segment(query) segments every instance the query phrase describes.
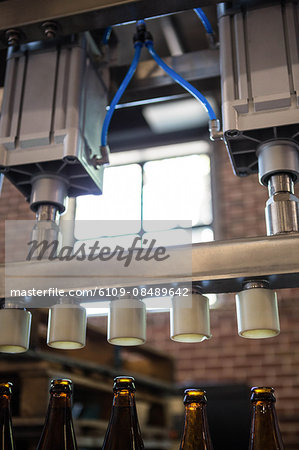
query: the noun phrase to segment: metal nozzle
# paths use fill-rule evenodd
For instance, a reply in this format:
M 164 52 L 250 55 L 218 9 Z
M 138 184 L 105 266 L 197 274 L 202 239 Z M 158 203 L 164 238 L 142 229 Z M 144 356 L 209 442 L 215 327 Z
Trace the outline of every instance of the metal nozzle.
M 210 120 L 209 123 L 210 140 L 215 141 L 223 140 L 223 132 L 221 129 L 220 121 L 217 119 L 213 119 L 215 120 Z
M 280 329 L 277 298 L 276 292 L 267 288 L 267 284 L 262 281 L 259 280 L 247 282 L 244 286 L 243 291 L 236 294 L 236 305 L 238 329 L 238 334 L 242 337 L 252 339 L 268 338 L 276 336 L 280 333 Z
M 269 179 L 268 184 L 269 198 L 266 204 L 266 211 L 265 209 L 266 218 L 267 234 L 271 235 L 284 233 L 297 232 L 299 231 L 299 200 L 294 194 L 294 182 L 291 175 L 286 173 L 272 175 Z
M 40 206 L 39 204 L 36 214 L 36 220 L 39 221 L 51 221 L 55 222 L 57 218 L 58 209 L 57 206 L 48 204 L 41 204 Z

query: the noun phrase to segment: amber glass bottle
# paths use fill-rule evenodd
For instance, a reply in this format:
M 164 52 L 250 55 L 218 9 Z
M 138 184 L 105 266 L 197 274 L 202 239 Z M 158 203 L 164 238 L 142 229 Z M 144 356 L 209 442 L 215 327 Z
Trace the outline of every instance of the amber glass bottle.
M 251 389 L 252 394 L 251 398 L 252 406 L 252 415 L 249 450 L 283 450 L 283 444 L 279 428 L 275 407 L 276 400 L 274 394 L 274 389 L 270 387 L 255 387 Z
M 38 450 L 77 450 L 76 440 L 73 425 L 71 407 L 72 384 L 71 380 L 65 379 L 51 380 L 50 393 L 50 400 L 44 427 L 37 449 Z
M 184 393 L 185 417 L 184 430 L 180 446 L 180 450 L 212 450 L 213 448 L 210 436 L 207 417 L 206 408 L 207 400 L 205 391 L 198 389 L 187 389 Z
M 10 403 L 12 392 L 12 383 L 0 383 L 0 431 L 1 435 L 0 440 L 0 450 L 14 450 L 15 447 L 12 428 L 10 407 Z
M 184 402 L 185 408 L 185 420 L 183 436 L 181 441 L 180 450 L 212 450 L 213 448 L 209 430 L 206 406 L 207 408 L 207 402 L 206 393 L 200 389 L 187 389 L 185 392 Z
M 144 447 L 139 427 L 135 402 L 135 389 L 134 378 L 130 377 L 118 377 L 114 379 L 114 388 L 113 386 L 114 395 L 111 415 L 110 420 L 103 443 L 102 450 L 143 450 Z

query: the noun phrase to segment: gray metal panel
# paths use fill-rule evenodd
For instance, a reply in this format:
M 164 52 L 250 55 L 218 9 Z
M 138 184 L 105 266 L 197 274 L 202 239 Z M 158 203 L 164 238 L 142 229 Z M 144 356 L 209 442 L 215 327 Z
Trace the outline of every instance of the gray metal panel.
M 256 4 L 235 13 L 229 17 L 221 16 L 219 20 L 220 34 L 221 75 L 222 91 L 222 104 L 224 139 L 229 152 L 235 173 L 239 176 L 245 176 L 256 172 L 258 167 L 256 153 L 257 147 L 265 141 L 277 138 L 299 140 L 298 110 L 299 102 L 299 67 L 298 60 L 299 49 L 298 6 L 290 2 L 281 2 L 277 5 L 271 4 L 267 7 L 257 7 Z
M 66 110 L 67 102 L 67 90 L 66 86 L 68 82 L 68 76 L 69 60 L 71 49 L 67 48 L 61 48 L 59 56 L 59 63 L 57 75 L 56 90 L 56 94 L 55 103 L 56 101 L 55 110 L 55 114 L 53 127 L 54 131 L 64 129 L 66 128 L 66 120 L 67 108 Z
M 249 68 L 251 73 L 252 89 L 252 93 L 254 98 L 261 96 L 289 93 L 289 84 L 287 62 L 284 41 L 284 34 L 281 9 L 280 5 L 269 8 L 262 8 L 255 10 L 251 10 L 247 12 L 247 23 L 249 59 Z
M 26 135 L 33 133 L 45 133 L 50 135 L 50 129 L 53 110 L 53 105 L 55 82 L 55 74 L 57 55 L 57 51 L 50 51 L 50 52 L 30 54 L 27 59 L 27 66 L 25 82 L 23 104 L 21 117 L 20 134 L 26 141 Z M 49 136 L 48 141 L 49 144 Z
M 99 147 L 101 132 L 101 123 L 104 119 L 106 112 L 106 107 L 107 103 L 103 81 L 101 81 L 94 69 L 90 60 L 88 60 L 84 80 L 84 85 L 85 93 L 84 97 L 85 107 L 83 108 L 84 114 L 83 122 L 84 126 L 84 134 L 86 141 L 86 143 L 90 149 L 96 149 Z M 95 117 L 99 119 L 92 122 L 87 119 L 90 117 Z M 95 95 L 96 92 L 102 92 L 104 95 Z
M 92 44 L 92 38 L 87 34 L 62 44 L 56 47 L 56 43 L 44 45 L 40 43 L 23 47 L 11 53 L 8 61 L 6 81 L 4 91 L 4 101 L 1 118 L 0 153 L 0 164 L 8 168 L 6 175 L 22 192 L 28 198 L 31 192 L 31 177 L 43 172 L 59 173 L 69 181 L 69 195 L 74 196 L 90 193 L 101 194 L 103 168 L 95 168 L 90 158 L 94 154 L 98 154 L 100 143 L 99 135 L 105 113 L 106 99 L 106 90 L 96 67 L 90 63 L 91 54 L 87 51 L 87 41 Z M 102 68 L 102 73 L 106 72 L 108 68 Z
M 222 92 L 223 100 L 231 99 L 235 99 L 235 83 L 233 69 L 234 64 L 233 57 L 233 50 L 231 36 L 232 38 L 231 29 L 231 20 L 229 16 L 225 16 L 220 19 L 219 26 L 219 34 L 221 46 L 220 61 L 221 72 L 222 82 Z
M 11 123 L 9 134 L 5 136 L 9 138 L 14 141 L 17 136 L 19 129 L 19 113 L 23 92 L 23 83 L 25 75 L 26 65 L 26 57 L 24 56 L 18 59 L 15 63 L 15 71 L 13 79 L 13 84 L 9 85 L 10 94 L 12 95 L 10 104 L 7 112 L 10 117 Z M 1 120 L 6 111 L 3 110 L 1 116 Z M 5 89 L 4 91 L 6 96 Z
M 7 87 L 7 91 L 4 91 L 2 105 L 2 119 L 0 123 L 0 137 L 7 137 L 16 135 L 16 126 L 13 133 L 12 126 L 12 116 L 15 106 L 16 98 L 19 104 L 20 98 L 22 85 L 20 83 L 15 87 L 16 66 L 19 62 L 16 60 L 8 60 L 6 68 L 6 78 L 5 82 Z M 14 88 L 14 96 L 9 95 Z
M 291 73 L 293 88 L 296 93 L 297 97 L 297 104 L 299 104 L 299 41 L 296 37 L 296 31 L 299 25 L 299 5 L 291 4 L 286 5 L 285 13 L 287 25 L 286 29 L 287 37 L 289 45 L 289 49 L 291 68 Z
M 231 106 L 231 102 L 236 99 L 234 72 L 233 47 L 232 43 L 231 20 L 230 16 L 223 16 L 219 22 L 219 39 L 221 44 L 220 47 L 220 61 L 221 83 L 222 107 L 223 126 L 223 130 L 235 128 L 235 123 L 237 119 L 237 115 Z
M 66 36 L 71 34 L 95 29 L 104 28 L 108 25 L 122 23 L 173 12 L 190 9 L 201 6 L 216 5 L 216 0 L 145 0 L 41 0 L 11 0 L 0 2 L 0 30 L 3 32 L 12 28 L 19 28 L 23 33 L 25 42 L 37 41 L 45 38 L 41 30 L 41 24 L 46 21 L 51 20 L 56 20 L 60 26 L 60 34 Z M 0 40 L 0 47 L 4 47 L 6 43 L 2 35 L 2 40 Z
M 238 99 L 244 99 L 246 103 L 249 97 L 248 88 L 247 65 L 246 57 L 245 36 L 243 18 L 243 14 L 236 14 L 233 20 L 234 22 L 235 43 L 236 47 L 236 52 L 238 55 L 236 62 L 236 71 L 238 91 Z
M 85 64 L 84 59 L 85 53 L 83 49 L 78 47 L 72 49 L 68 63 L 69 65 L 67 69 L 67 109 L 66 124 L 66 128 L 70 128 L 77 127 L 79 123 L 79 113 L 78 106 L 80 105 L 82 76 L 85 69 Z

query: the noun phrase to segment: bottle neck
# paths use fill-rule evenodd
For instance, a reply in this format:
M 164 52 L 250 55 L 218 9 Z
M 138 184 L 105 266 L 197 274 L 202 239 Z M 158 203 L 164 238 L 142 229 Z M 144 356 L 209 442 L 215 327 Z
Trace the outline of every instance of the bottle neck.
M 1 410 L 6 409 L 10 410 L 10 396 L 6 395 L 1 395 L 0 398 L 0 406 Z
M 10 395 L 1 395 L 0 398 L 0 438 L 1 436 L 0 448 L 4 448 L 8 450 L 14 450 L 14 444 L 12 428 L 11 420 L 10 405 Z
M 46 426 L 55 426 L 59 423 L 63 423 L 65 424 L 72 421 L 71 404 L 71 394 L 61 393 L 57 394 L 55 393 L 51 393 L 48 410 L 46 420 Z
M 185 416 L 184 431 L 181 443 L 180 450 L 212 450 L 212 446 L 209 431 L 206 410 L 206 404 L 203 402 L 193 402 L 185 405 Z
M 7 417 L 8 418 L 10 419 L 10 399 L 11 399 L 9 395 L 1 395 L 0 398 L 0 415 L 1 427 L 3 424 L 3 418 Z
M 51 450 L 55 448 L 63 450 L 76 450 L 77 448 L 72 420 L 71 403 L 71 393 L 63 393 L 51 393 L 46 419 L 42 434 L 36 450 Z
M 114 392 L 113 403 L 113 407 L 135 407 L 135 393 L 125 389 L 118 391 Z
M 48 410 L 45 423 L 45 427 L 47 430 L 51 430 L 56 433 L 59 433 L 61 429 L 62 431 L 64 426 L 72 426 L 72 417 L 71 402 L 71 398 L 70 394 L 61 393 L 59 394 L 51 394 Z
M 51 393 L 50 398 L 49 408 L 62 409 L 72 408 L 71 407 L 71 395 L 67 393 L 58 393 L 60 394 L 55 393 Z
M 144 448 L 138 422 L 134 393 L 128 389 L 122 389 L 114 392 L 113 404 L 111 416 L 108 428 L 105 437 L 102 450 L 111 450 L 117 448 L 125 448 L 139 450 L 145 449 Z
M 278 423 L 274 402 L 270 400 L 258 400 L 253 402 L 252 409 L 251 439 L 250 450 L 255 450 L 263 448 L 268 449 L 283 450 L 283 445 Z

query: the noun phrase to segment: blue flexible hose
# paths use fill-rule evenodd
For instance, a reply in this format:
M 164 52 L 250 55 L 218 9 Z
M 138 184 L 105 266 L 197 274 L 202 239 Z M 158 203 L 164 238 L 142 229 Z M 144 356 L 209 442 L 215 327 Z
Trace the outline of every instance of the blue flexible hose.
M 120 100 L 123 94 L 131 80 L 136 70 L 140 57 L 141 50 L 144 44 L 138 41 L 135 45 L 135 54 L 133 60 L 129 69 L 117 92 L 114 97 L 106 114 L 103 125 L 102 129 L 101 140 L 101 145 L 106 147 L 107 143 L 108 131 L 111 120 L 116 106 Z
M 201 21 L 208 34 L 214 34 L 214 32 L 210 23 L 206 15 L 201 8 L 195 8 L 194 11 L 197 15 Z
M 112 30 L 112 28 L 113 27 L 109 26 L 105 29 L 104 34 L 102 40 L 103 45 L 107 45 L 109 41 Z
M 212 107 L 206 98 L 194 87 L 187 81 L 183 78 L 164 62 L 158 55 L 154 49 L 152 41 L 147 41 L 145 44 L 149 52 L 158 65 L 175 81 L 179 84 L 186 90 L 194 97 L 201 102 L 204 107 L 208 113 L 211 120 L 216 120 L 216 116 L 214 111 Z

